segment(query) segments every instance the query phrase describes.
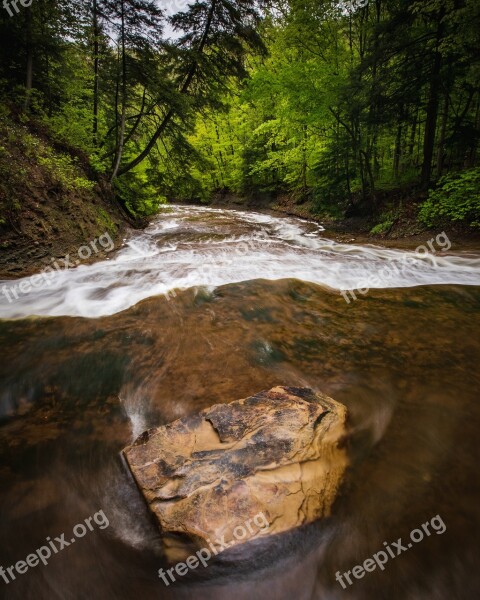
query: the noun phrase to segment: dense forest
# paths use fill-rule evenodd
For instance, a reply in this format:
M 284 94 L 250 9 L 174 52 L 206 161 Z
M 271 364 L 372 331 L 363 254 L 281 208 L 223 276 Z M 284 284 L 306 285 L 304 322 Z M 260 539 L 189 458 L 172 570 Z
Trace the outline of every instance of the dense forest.
M 204 0 L 172 5 L 146 0 L 37 0 L 21 3 L 5 0 L 0 16 L 1 133 L 44 163 L 63 184 L 87 188 L 100 179 L 110 182 L 131 213 L 151 215 L 165 199 L 208 201 L 220 193 L 247 197 L 288 195 L 297 204 L 309 202 L 314 212 L 336 216 L 384 211 L 379 230 L 389 228 L 399 204 L 409 198 L 419 198 L 418 219 L 426 225 L 448 219 L 480 227 L 480 5 L 478 0 L 354 0 L 347 2 L 312 0 L 280 0 L 261 4 L 252 0 Z M 8 144 L 0 146 L 3 200 L 1 218 L 18 208 L 7 188 L 19 173 L 4 176 L 11 160 Z M 62 143 L 78 150 L 78 155 L 88 161 L 92 176 L 85 178 L 75 172 L 79 158 L 58 150 Z M 32 123 L 54 139 L 57 150 L 45 146 L 31 131 Z
M 480 318 L 480 0 L 0 0 L 0 600 L 480 600 Z

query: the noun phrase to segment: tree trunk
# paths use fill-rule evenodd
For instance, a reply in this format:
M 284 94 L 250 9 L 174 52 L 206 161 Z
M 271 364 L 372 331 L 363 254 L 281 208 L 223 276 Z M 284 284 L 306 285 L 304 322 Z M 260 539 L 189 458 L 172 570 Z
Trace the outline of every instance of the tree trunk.
M 302 136 L 302 157 L 301 174 L 301 178 L 303 190 L 305 193 L 307 189 L 307 171 L 308 167 L 307 162 L 307 127 L 304 123 L 302 130 L 303 135 Z
M 429 97 L 428 99 L 424 137 L 423 160 L 421 179 L 422 187 L 427 190 L 431 182 L 432 168 L 438 112 L 439 103 L 440 81 L 440 75 L 442 63 L 442 56 L 440 52 L 440 45 L 443 35 L 443 27 L 442 20 L 445 14 L 445 9 L 443 6 L 438 13 L 437 21 L 436 44 L 434 59 L 430 81 Z
M 26 75 L 26 92 L 24 104 L 24 110 L 27 111 L 30 106 L 30 100 L 33 81 L 33 62 L 32 27 L 32 15 L 30 7 L 26 9 L 26 35 L 27 41 L 26 48 L 27 52 Z
M 438 147 L 436 175 L 437 179 L 442 176 L 445 158 L 445 142 L 447 125 L 448 119 L 449 97 L 448 92 L 445 92 L 444 107 L 443 107 L 441 127 L 440 128 L 440 135 Z
M 122 63 L 122 112 L 119 137 L 116 155 L 116 159 L 111 179 L 112 180 L 116 178 L 121 163 L 124 147 L 125 134 L 126 116 L 126 99 L 127 94 L 126 79 L 126 60 L 125 37 L 125 2 L 122 0 L 121 19 L 121 41 Z
M 93 42 L 94 60 L 94 78 L 93 101 L 93 144 L 95 148 L 98 143 L 98 113 L 99 103 L 98 99 L 99 89 L 99 36 L 98 7 L 97 0 L 93 0 L 93 32 L 94 38 Z
M 415 148 L 415 143 L 417 127 L 418 113 L 418 109 L 415 109 L 415 113 L 413 117 L 409 142 L 408 153 L 408 161 L 411 167 L 415 164 L 414 154 Z
M 476 138 L 472 145 L 468 166 L 469 168 L 473 168 L 476 163 L 478 144 L 478 138 Z M 476 132 L 480 131 L 480 98 L 477 103 L 475 123 L 476 123 Z
M 402 124 L 400 123 L 397 128 L 397 132 L 395 144 L 393 169 L 394 179 L 398 180 L 399 176 L 400 166 L 401 152 L 402 130 Z

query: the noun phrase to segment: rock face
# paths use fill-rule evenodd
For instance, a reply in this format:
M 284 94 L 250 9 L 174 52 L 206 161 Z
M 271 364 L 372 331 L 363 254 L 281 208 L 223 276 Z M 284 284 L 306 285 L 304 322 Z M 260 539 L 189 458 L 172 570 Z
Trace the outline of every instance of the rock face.
M 173 560 L 189 554 L 178 550 L 188 541 L 191 547 L 203 548 L 219 539 L 217 550 L 253 539 L 261 535 L 280 533 L 329 515 L 347 464 L 346 452 L 339 443 L 345 435 L 346 407 L 330 398 L 305 388 L 276 387 L 251 397 L 226 404 L 215 405 L 199 413 L 146 432 L 123 451 L 132 473 L 150 508 L 160 525 L 168 559 Z

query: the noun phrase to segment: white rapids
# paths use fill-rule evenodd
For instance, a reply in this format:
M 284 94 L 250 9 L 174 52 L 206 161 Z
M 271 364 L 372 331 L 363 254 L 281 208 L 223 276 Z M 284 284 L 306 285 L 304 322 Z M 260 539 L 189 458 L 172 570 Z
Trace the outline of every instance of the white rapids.
M 260 213 L 198 207 L 169 205 L 165 207 L 144 232 L 131 232 L 122 249 L 108 259 L 92 264 L 57 271 L 51 278 L 25 293 L 20 292 L 21 280 L 0 281 L 0 318 L 9 319 L 37 316 L 78 316 L 93 318 L 118 313 L 149 297 L 170 293 L 174 290 L 204 286 L 212 289 L 221 285 L 257 279 L 276 280 L 294 278 L 340 290 L 355 290 L 361 288 L 394 288 L 441 284 L 480 285 L 480 253 L 451 253 L 448 237 L 441 235 L 426 236 L 424 249 L 417 253 L 369 245 L 354 245 L 335 242 L 322 236 L 323 227 L 314 222 L 293 218 L 276 217 Z

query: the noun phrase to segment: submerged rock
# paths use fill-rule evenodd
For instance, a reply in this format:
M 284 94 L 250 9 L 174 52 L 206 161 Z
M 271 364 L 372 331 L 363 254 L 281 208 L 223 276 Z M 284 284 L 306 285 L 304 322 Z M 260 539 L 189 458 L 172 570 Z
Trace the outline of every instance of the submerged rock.
M 124 449 L 124 456 L 138 485 L 160 526 L 168 558 L 173 559 L 189 553 L 180 550 L 187 543 L 196 548 L 215 547 L 218 551 L 263 535 L 280 533 L 329 515 L 347 464 L 346 450 L 340 444 L 345 434 L 346 407 L 324 395 L 305 388 L 276 387 L 251 397 L 226 404 L 217 404 L 196 414 L 144 433 L 130 446 Z

